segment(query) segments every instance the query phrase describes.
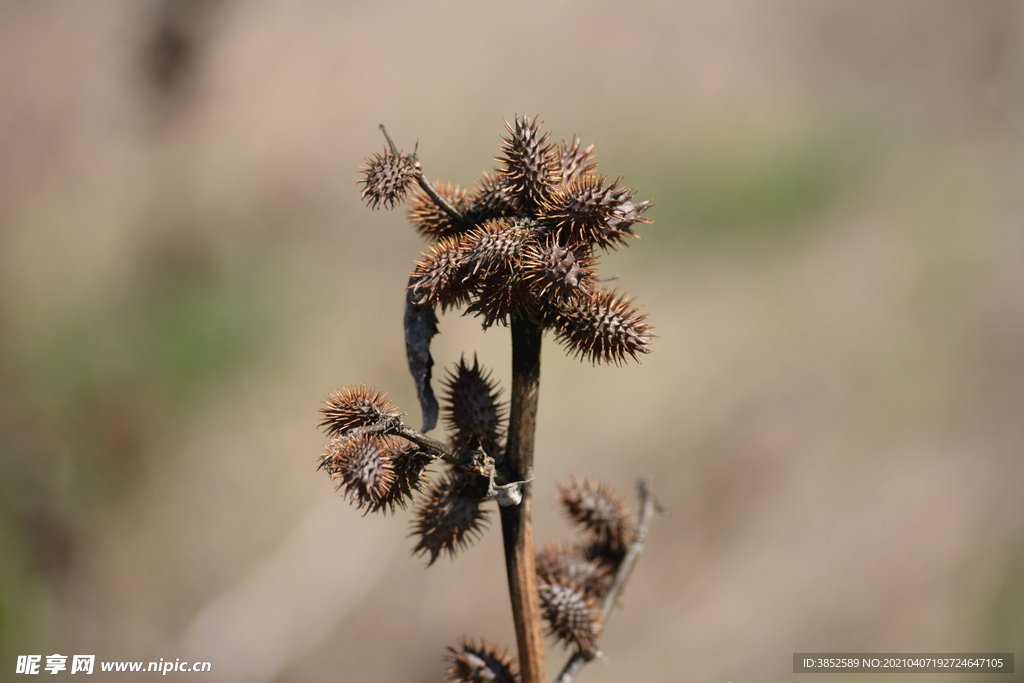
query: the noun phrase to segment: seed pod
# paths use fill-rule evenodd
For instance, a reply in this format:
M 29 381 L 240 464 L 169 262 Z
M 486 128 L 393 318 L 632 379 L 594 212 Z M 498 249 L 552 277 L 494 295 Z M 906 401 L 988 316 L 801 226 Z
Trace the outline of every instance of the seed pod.
M 592 280 L 595 274 L 592 268 L 596 258 L 583 252 L 582 256 L 577 256 L 573 251 L 561 245 L 554 239 L 550 239 L 543 245 L 535 243 L 525 250 L 521 262 L 521 272 L 523 280 L 536 298 L 547 301 L 561 301 L 590 293 Z
M 648 224 L 653 223 L 652 219 L 640 215 L 654 204 L 649 200 L 637 203 L 627 200 L 619 205 L 614 215 L 608 222 L 609 238 L 620 243 L 625 243 L 621 238 L 626 236 L 637 237 L 630 228 L 633 224 L 640 223 Z
M 342 491 L 343 496 L 361 508 L 365 506 L 372 508 L 379 505 L 386 495 L 395 477 L 393 455 L 398 446 L 392 437 L 373 434 L 363 434 L 355 436 L 341 436 L 333 438 L 321 456 L 321 465 L 337 483 L 337 488 Z
M 495 220 L 514 216 L 516 212 L 515 201 L 504 184 L 497 177 L 485 172 L 473 185 L 473 191 L 464 212 L 467 224 L 479 225 L 491 220 Z
M 629 358 L 639 361 L 639 355 L 649 353 L 652 335 L 651 327 L 644 322 L 647 314 L 638 314 L 637 309 L 631 305 L 631 300 L 621 297 L 617 292 L 600 290 L 585 297 L 578 297 L 559 304 L 552 322 L 558 339 L 567 345 L 569 351 L 578 357 L 595 363 L 599 362 L 620 365 Z
M 444 382 L 447 392 L 443 408 L 446 425 L 452 432 L 451 442 L 456 449 L 464 452 L 482 450 L 496 459 L 501 453 L 502 422 L 504 418 L 505 406 L 497 400 L 502 392 L 488 370 L 482 367 L 474 356 L 473 365 L 468 365 L 464 356 L 449 372 Z
M 521 211 L 526 215 L 531 215 L 540 207 L 560 181 L 560 164 L 553 144 L 548 143 L 550 133 L 541 134 L 535 117 L 516 115 L 513 125 L 505 124 L 509 137 L 503 137 L 499 148 L 504 156 L 497 158 L 502 164 L 497 171 L 498 177 L 514 198 Z
M 448 680 L 454 683 L 519 683 L 520 679 L 516 666 L 506 650 L 483 639 L 475 640 L 463 638 L 458 649 L 448 647 L 450 654 L 443 658 L 452 664 L 445 672 Z
M 465 227 L 459 224 L 424 191 L 418 187 L 413 190 L 408 203 L 409 207 L 407 215 L 416 230 L 425 238 L 434 239 L 441 237 L 455 235 L 465 230 Z M 435 191 L 453 207 L 463 213 L 470 206 L 470 199 L 467 191 L 458 185 L 445 181 L 432 182 Z
M 369 512 L 395 513 L 396 507 L 405 509 L 408 503 L 412 501 L 414 493 L 421 491 L 428 480 L 425 468 L 433 461 L 433 457 L 421 450 L 419 446 L 412 444 L 405 444 L 392 451 L 392 467 L 394 478 L 386 493 L 373 504 L 369 506 Z
M 552 584 L 542 584 L 538 588 L 542 615 L 548 624 L 548 633 L 567 645 L 571 645 L 581 651 L 592 650 L 602 629 L 600 608 L 595 598 L 578 588 Z
M 624 243 L 624 237 L 637 237 L 628 227 L 636 222 L 651 222 L 639 216 L 639 211 L 646 209 L 629 201 L 635 193 L 632 189 L 618 187 L 619 179 L 606 186 L 604 177 L 596 175 L 588 175 L 575 178 L 571 182 L 556 189 L 545 203 L 539 217 L 540 222 L 554 229 L 563 243 L 578 245 L 596 245 L 606 250 Z M 629 212 L 636 213 L 632 220 L 626 220 Z
M 464 275 L 467 262 L 459 238 L 455 237 L 443 237 L 430 246 L 430 252 L 424 254 L 424 260 L 415 263 L 416 268 L 411 274 L 409 288 L 417 298 L 416 303 L 440 306 L 443 311 L 461 306 L 468 302 L 471 286 L 464 281 Z
M 559 486 L 559 496 L 564 511 L 569 520 L 584 531 L 590 540 L 615 552 L 625 552 L 632 540 L 635 522 L 626 502 L 617 492 L 608 485 L 590 478 L 578 479 L 571 475 L 567 483 Z
M 452 558 L 460 550 L 471 545 L 486 527 L 490 512 L 481 508 L 481 501 L 486 492 L 486 481 L 471 474 L 451 471 L 428 491 L 418 509 L 411 536 L 418 536 L 419 540 L 413 550 L 414 555 L 429 554 L 428 566 L 432 565 L 443 551 Z
M 585 546 L 580 548 L 586 558 L 607 569 L 610 573 L 614 574 L 627 554 L 628 548 L 618 545 L 613 547 L 597 541 L 593 541 Z
M 561 171 L 561 181 L 563 185 L 567 185 L 577 178 L 584 177 L 590 174 L 597 167 L 597 162 L 593 153 L 593 144 L 582 150 L 580 149 L 581 143 L 580 138 L 574 134 L 571 143 L 563 139 L 559 147 L 559 155 Z
M 598 599 L 602 598 L 610 587 L 614 578 L 614 568 L 606 562 L 590 558 L 582 548 L 569 545 L 559 541 L 550 541 L 535 553 L 535 564 L 538 584 L 554 584 L 575 587 Z
M 394 154 L 388 149 L 382 154 L 376 154 L 366 160 L 366 167 L 361 168 L 364 177 L 357 182 L 363 183 L 362 197 L 372 209 L 377 209 L 383 204 L 388 210 L 404 199 L 409 187 L 419 172 L 415 157 L 410 155 Z
M 533 237 L 529 231 L 517 225 L 513 225 L 500 220 L 490 221 L 466 234 L 460 242 L 465 271 L 464 279 L 479 279 L 491 274 L 511 275 L 517 263 L 520 254 Z
M 364 385 L 346 386 L 331 392 L 324 401 L 324 406 L 319 409 L 323 419 L 319 426 L 326 429 L 327 433 L 332 436 L 341 435 L 354 428 L 377 425 L 387 419 L 397 418 L 401 415 L 387 397 L 386 393 L 372 389 Z
M 481 325 L 485 330 L 497 323 L 507 327 L 511 318 L 530 318 L 537 317 L 540 302 L 532 295 L 528 286 L 520 277 L 520 273 L 514 269 L 507 272 L 498 271 L 488 274 L 477 282 L 474 291 L 474 301 L 466 309 L 465 313 L 484 318 Z

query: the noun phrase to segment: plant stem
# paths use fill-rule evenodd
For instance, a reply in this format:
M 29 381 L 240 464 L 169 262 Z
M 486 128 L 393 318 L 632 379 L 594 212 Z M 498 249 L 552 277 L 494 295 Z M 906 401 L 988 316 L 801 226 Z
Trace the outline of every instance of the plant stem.
M 519 655 L 522 683 L 542 683 L 546 677 L 543 637 L 536 580 L 532 522 L 532 487 L 524 487 L 522 504 L 500 508 L 508 581 Z M 540 371 L 541 327 L 527 320 L 513 319 L 511 323 L 512 349 L 512 390 L 506 453 L 504 465 L 512 481 L 526 480 L 528 469 L 532 469 Z

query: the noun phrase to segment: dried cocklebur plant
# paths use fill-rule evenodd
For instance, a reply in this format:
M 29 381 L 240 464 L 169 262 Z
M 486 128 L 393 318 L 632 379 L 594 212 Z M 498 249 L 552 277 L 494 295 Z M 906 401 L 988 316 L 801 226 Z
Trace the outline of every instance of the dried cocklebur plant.
M 581 666 L 599 654 L 596 643 L 641 549 L 654 503 L 644 484 L 640 486 L 641 513 L 637 521 L 623 499 L 605 484 L 573 477 L 559 489 L 562 508 L 585 539 L 580 545 L 551 542 L 535 553 L 531 518 L 534 440 L 543 331 L 550 330 L 572 355 L 594 363 L 620 365 L 650 352 L 652 330 L 628 297 L 602 287 L 596 271 L 600 254 L 626 245 L 635 225 L 652 222 L 643 215 L 651 202 L 633 202 L 633 190 L 598 173 L 592 146 L 583 148 L 578 137 L 555 145 L 532 116 L 516 116 L 501 141 L 497 168 L 483 174 L 470 190 L 446 182 L 430 183 L 424 175 L 416 153 L 401 153 L 381 125 L 388 146 L 367 160 L 360 181 L 364 200 L 374 209 L 407 203 L 410 222 L 431 245 L 414 265 L 407 284 L 404 318 L 407 358 L 423 414 L 422 431 L 410 427 L 384 393 L 364 386 L 349 386 L 330 393 L 321 409 L 322 426 L 331 437 L 320 461 L 346 499 L 369 512 L 392 513 L 418 499 L 411 535 L 417 539 L 413 551 L 433 564 L 442 554 L 452 557 L 483 533 L 491 519 L 486 501 L 498 502 L 518 650 L 518 668 L 505 650 L 484 640 L 465 639 L 447 655 L 449 680 L 462 682 L 539 683 L 545 674 L 542 619 L 549 635 L 573 651 L 558 680 L 567 683 Z M 441 405 L 432 388 L 431 338 L 438 332 L 437 310 L 461 310 L 479 318 L 484 329 L 498 325 L 510 328 L 512 345 L 512 385 L 508 404 L 500 401 L 501 389 L 477 359 L 462 359 L 446 374 Z M 428 436 L 441 414 L 450 437 L 447 443 Z M 442 459 L 444 472 L 431 480 L 429 466 Z

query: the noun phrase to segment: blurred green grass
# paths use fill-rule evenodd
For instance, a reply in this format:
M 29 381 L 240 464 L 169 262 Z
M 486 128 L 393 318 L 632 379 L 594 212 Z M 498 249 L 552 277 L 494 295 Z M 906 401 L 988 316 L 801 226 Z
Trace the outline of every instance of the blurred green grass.
M 58 627 L 50 610 L 40 608 L 57 600 L 51 593 L 75 566 L 81 543 L 94 532 L 94 520 L 123 508 L 134 487 L 152 468 L 153 446 L 190 419 L 204 392 L 265 364 L 267 352 L 284 341 L 279 333 L 288 316 L 273 307 L 281 300 L 269 289 L 280 285 L 266 276 L 278 269 L 279 251 L 256 243 L 226 263 L 210 243 L 178 233 L 143 248 L 116 277 L 102 279 L 100 286 L 64 293 L 64 300 L 38 301 L 20 300 L 6 311 L 2 349 L 4 374 L 0 399 L 6 419 L 0 458 L 5 474 L 0 483 L 0 552 L 7 561 L 0 611 L 0 642 L 25 646 Z
M 643 188 L 641 195 L 658 198 L 651 213 L 658 220 L 655 235 L 662 247 L 658 253 L 670 253 L 690 249 L 737 251 L 787 248 L 790 242 L 818 228 L 822 215 L 853 197 L 863 185 L 865 172 L 870 166 L 870 130 L 839 124 L 835 116 L 821 115 L 777 126 L 720 126 L 707 130 L 689 130 L 686 135 L 645 146 L 646 156 L 638 158 L 632 148 L 617 149 L 613 153 L 633 187 Z

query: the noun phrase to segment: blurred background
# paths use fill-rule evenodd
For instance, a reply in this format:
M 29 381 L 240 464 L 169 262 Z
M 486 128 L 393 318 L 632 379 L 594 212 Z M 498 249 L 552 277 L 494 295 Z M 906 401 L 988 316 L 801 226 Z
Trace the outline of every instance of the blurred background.
M 7 679 L 19 654 L 95 654 L 98 660 L 207 660 L 206 682 L 441 681 L 444 649 L 466 633 L 514 646 L 497 525 L 462 557 L 430 567 L 410 555 L 409 514 L 363 518 L 318 471 L 320 401 L 333 387 L 360 382 L 386 390 L 416 424 L 420 415 L 404 358 L 401 315 L 405 277 L 424 246 L 400 212 L 372 212 L 361 203 L 356 179 L 364 157 L 382 150 L 381 122 L 407 152 L 417 145 L 427 176 L 467 185 L 493 165 L 504 118 L 537 113 L 554 136 L 594 142 L 601 169 L 656 202 L 640 241 L 603 259 L 601 270 L 641 304 L 660 337 L 641 365 L 596 368 L 571 359 L 550 339 L 544 350 L 537 455 L 537 540 L 571 535 L 552 504 L 556 483 L 572 472 L 600 477 L 631 496 L 635 478 L 648 475 L 667 514 L 655 519 L 628 592 L 601 640 L 606 657 L 584 670 L 579 681 L 805 681 L 791 672 L 793 652 L 1007 652 L 1024 654 L 1024 13 L 1019 2 L 461 3 L 2 2 L 0 8 L 0 663 Z M 448 313 L 433 347 L 439 371 L 472 351 L 508 382 L 508 332 Z M 866 683 L 897 678 L 859 674 L 828 678 Z M 553 673 L 566 657 L 554 646 L 547 656 Z M 986 674 L 957 680 L 1004 681 L 1013 676 Z

